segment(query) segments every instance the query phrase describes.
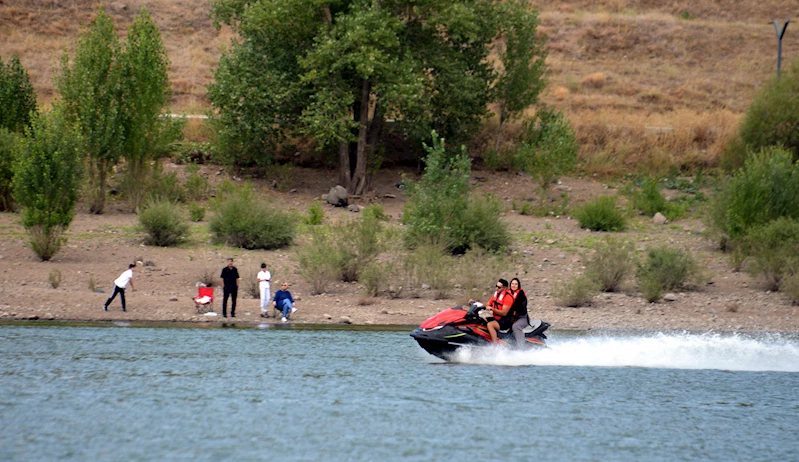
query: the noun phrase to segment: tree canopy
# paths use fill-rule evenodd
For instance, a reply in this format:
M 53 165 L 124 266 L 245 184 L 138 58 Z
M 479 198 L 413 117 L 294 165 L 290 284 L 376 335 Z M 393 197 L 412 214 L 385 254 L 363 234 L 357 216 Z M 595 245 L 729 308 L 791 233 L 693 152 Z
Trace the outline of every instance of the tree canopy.
M 275 149 L 289 136 L 308 135 L 324 153 L 337 153 L 340 183 L 353 193 L 363 193 L 368 185 L 367 165 L 370 156 L 375 153 L 385 122 L 391 119 L 403 134 L 420 145 L 433 129 L 456 145 L 471 139 L 488 113 L 488 105 L 500 98 L 506 101 L 521 99 L 534 101 L 542 87 L 540 71 L 530 79 L 508 78 L 514 72 L 528 72 L 543 67 L 544 52 L 536 33 L 537 13 L 524 1 L 497 3 L 487 0 L 333 0 L 216 0 L 213 4 L 214 20 L 234 26 L 241 38 L 221 59 L 208 95 L 218 114 L 220 151 L 226 161 L 240 165 L 271 163 Z M 513 62 L 495 67 L 490 55 L 496 50 L 500 61 L 512 58 Z M 507 32 L 525 40 L 514 40 L 505 48 Z M 530 27 L 517 33 L 524 23 Z

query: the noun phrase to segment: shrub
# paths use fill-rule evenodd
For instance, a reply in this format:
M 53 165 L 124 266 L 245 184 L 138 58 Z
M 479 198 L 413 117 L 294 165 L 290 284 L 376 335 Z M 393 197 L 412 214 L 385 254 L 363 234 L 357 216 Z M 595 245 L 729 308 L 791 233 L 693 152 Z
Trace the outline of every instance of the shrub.
M 147 236 L 145 240 L 145 244 L 167 247 L 176 245 L 184 241 L 189 231 L 189 227 L 186 221 L 184 213 L 179 206 L 172 202 L 165 200 L 156 200 L 146 203 L 139 211 L 138 216 L 140 224 L 146 232 Z
M 784 293 L 794 306 L 795 305 L 799 304 L 799 273 L 793 273 L 787 275 L 783 277 L 780 283 L 780 291 Z
M 217 211 L 212 218 L 209 225 L 213 238 L 216 242 L 249 249 L 272 249 L 292 244 L 295 234 L 296 221 L 293 216 L 278 209 L 257 198 L 248 190 L 242 190 L 231 194 L 220 202 Z
M 324 293 L 330 283 L 336 279 L 340 272 L 338 255 L 331 251 L 333 241 L 329 230 L 323 227 L 313 227 L 296 250 L 299 267 L 299 274 L 305 281 L 311 285 L 312 294 Z
M 689 253 L 664 246 L 648 248 L 644 262 L 638 266 L 637 275 L 640 285 L 645 286 L 647 290 L 654 292 L 658 287 L 661 291 L 668 291 L 686 287 L 689 282 L 699 276 L 698 266 Z
M 522 135 L 517 150 L 515 164 L 534 178 L 541 190 L 541 202 L 543 203 L 553 182 L 563 175 L 567 174 L 575 169 L 579 145 L 576 140 L 575 132 L 571 128 L 568 121 L 561 112 L 557 112 L 547 105 L 541 104 L 537 109 L 535 117 L 523 122 Z
M 382 204 L 375 203 L 371 204 L 363 209 L 362 214 L 365 217 L 369 217 L 381 221 L 388 221 L 390 218 L 385 212 Z
M 191 221 L 195 222 L 199 222 L 203 220 L 205 216 L 206 211 L 205 207 L 201 206 L 201 205 L 193 203 L 189 205 L 189 216 Z
M 62 275 L 61 271 L 57 269 L 54 269 L 50 271 L 49 276 L 49 281 L 51 285 L 55 290 L 59 287 L 62 280 Z
M 363 270 L 375 260 L 385 247 L 379 238 L 383 228 L 382 222 L 368 215 L 359 220 L 354 220 L 332 226 L 331 230 L 333 237 L 333 247 L 327 251 L 336 253 L 338 259 L 340 276 L 344 282 L 358 281 Z
M 663 287 L 656 277 L 649 275 L 639 278 L 639 289 L 644 299 L 651 303 L 659 301 L 663 294 Z
M 33 120 L 14 168 L 13 197 L 22 209 L 22 223 L 29 235 L 29 243 L 32 249 L 41 260 L 49 260 L 60 248 L 63 242 L 63 235 L 73 219 L 80 175 L 81 139 L 68 126 L 60 110 L 56 109 L 51 114 L 36 116 Z
M 479 300 L 483 301 L 488 299 L 493 292 L 498 275 L 503 274 L 508 274 L 509 266 L 501 254 L 495 253 L 490 253 L 480 248 L 468 250 L 457 262 L 457 270 L 458 280 L 465 292 L 466 298 Z
M 191 200 L 202 200 L 206 198 L 210 190 L 208 179 L 200 173 L 198 165 L 193 163 L 186 166 L 186 171 L 188 174 L 185 184 L 185 190 L 187 198 Z
M 633 246 L 619 239 L 608 238 L 598 246 L 595 253 L 587 258 L 585 264 L 585 275 L 593 281 L 597 283 L 600 289 L 605 292 L 617 292 L 625 280 L 635 269 Z
M 452 253 L 461 254 L 474 247 L 485 249 L 489 251 L 498 251 L 507 247 L 511 240 L 507 225 L 504 221 L 499 219 L 504 207 L 501 201 L 490 195 L 479 195 L 471 197 L 467 205 L 466 213 L 453 220 L 453 228 L 450 232 L 450 249 Z
M 363 286 L 364 294 L 370 297 L 374 297 L 390 287 L 390 281 L 396 270 L 394 264 L 390 263 L 373 261 L 362 270 L 359 280 Z
M 755 227 L 784 216 L 799 220 L 799 165 L 792 163 L 790 152 L 777 148 L 768 148 L 751 155 L 742 169 L 738 170 L 732 178 L 721 186 L 720 190 L 713 196 L 706 219 L 710 228 L 719 236 L 722 243 L 728 240 L 734 241 L 743 238 L 751 228 Z
M 22 134 L 26 128 L 30 126 L 31 120 L 31 115 L 36 113 L 36 95 L 27 71 L 22 65 L 18 56 L 14 55 L 9 62 L 5 65 L 0 58 L 0 129 L 4 128 L 11 132 Z
M 589 278 L 584 275 L 580 275 L 568 282 L 564 283 L 557 283 L 554 288 L 553 295 L 558 304 L 562 306 L 573 307 L 577 307 L 590 305 L 595 295 L 599 292 L 599 288 L 597 284 Z
M 216 270 L 206 266 L 200 269 L 198 275 L 198 281 L 206 287 L 214 287 L 219 279 L 219 272 Z
M 22 147 L 22 137 L 10 131 L 3 127 L 0 127 L 0 211 L 14 211 L 15 205 L 12 194 L 12 184 L 14 173 L 14 164 Z
M 624 216 L 616 207 L 616 197 L 610 196 L 599 196 L 573 211 L 574 216 L 578 221 L 580 227 L 596 231 L 623 231 L 626 227 L 626 221 Z
M 799 222 L 793 219 L 782 217 L 767 224 L 751 229 L 743 241 L 742 249 L 745 255 L 749 257 L 748 261 L 745 267 L 747 271 L 754 276 L 763 276 L 770 290 L 776 290 L 780 288 L 783 277 L 794 272 L 799 264 Z
M 404 255 L 402 267 L 404 278 L 409 289 L 418 291 L 425 285 L 429 286 L 435 299 L 445 299 L 454 286 L 453 277 L 456 262 L 443 245 L 432 243 L 419 245 L 410 252 Z
M 311 225 L 319 225 L 323 222 L 324 218 L 324 212 L 321 203 L 317 202 L 312 202 L 309 207 L 307 215 L 304 220 L 306 224 Z
M 799 158 L 799 58 L 791 61 L 780 78 L 774 77 L 762 87 L 761 91 L 756 95 L 749 107 L 740 128 L 740 135 L 747 148 L 753 151 L 779 145 L 791 154 L 793 159 Z
M 187 197 L 186 190 L 180 182 L 176 172 L 171 172 L 164 175 L 160 168 L 156 168 L 153 175 L 147 196 L 149 200 L 177 202 L 184 203 Z M 157 163 L 156 165 L 161 165 Z
M 640 191 L 636 191 L 631 194 L 633 207 L 647 217 L 652 217 L 657 213 L 661 213 L 668 219 L 673 221 L 680 218 L 684 213 L 684 208 L 679 205 L 668 202 L 662 194 L 659 189 L 658 181 L 654 178 L 650 177 L 645 180 L 642 185 Z

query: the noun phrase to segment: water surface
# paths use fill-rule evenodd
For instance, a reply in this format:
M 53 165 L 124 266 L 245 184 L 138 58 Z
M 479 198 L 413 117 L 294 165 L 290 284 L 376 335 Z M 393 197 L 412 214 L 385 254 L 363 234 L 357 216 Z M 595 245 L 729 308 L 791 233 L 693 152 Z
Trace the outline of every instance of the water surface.
M 36 326 L 0 325 L 0 460 L 445 460 L 708 460 L 799 460 L 799 339 L 791 336 L 729 336 L 674 334 L 595 334 L 552 332 L 548 350 L 520 353 L 490 350 L 465 351 L 454 363 L 444 363 L 423 352 L 405 331 L 304 330 L 285 328 L 251 329 L 203 329 Z

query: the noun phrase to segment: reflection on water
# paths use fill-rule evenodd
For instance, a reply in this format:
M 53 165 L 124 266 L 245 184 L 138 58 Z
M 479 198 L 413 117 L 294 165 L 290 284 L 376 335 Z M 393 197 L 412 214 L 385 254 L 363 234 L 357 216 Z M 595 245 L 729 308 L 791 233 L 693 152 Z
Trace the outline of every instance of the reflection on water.
M 425 354 L 408 335 L 410 329 L 357 331 L 263 326 L 257 328 L 202 329 L 0 325 L 0 460 L 322 460 L 548 459 L 553 460 L 799 460 L 798 421 L 799 341 L 794 337 L 605 334 L 552 332 L 549 350 L 517 353 L 487 349 L 464 352 L 457 363 L 445 363 Z M 514 438 L 498 440 L 497 431 L 513 431 Z

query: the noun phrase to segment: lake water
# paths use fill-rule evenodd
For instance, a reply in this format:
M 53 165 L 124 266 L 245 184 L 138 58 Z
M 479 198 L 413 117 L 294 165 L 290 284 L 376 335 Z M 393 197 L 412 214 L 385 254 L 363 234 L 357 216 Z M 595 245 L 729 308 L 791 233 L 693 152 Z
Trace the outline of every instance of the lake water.
M 464 352 L 455 363 L 443 363 L 422 351 L 408 334 L 410 329 L 378 331 L 299 329 L 284 325 L 258 329 L 0 325 L 0 460 L 114 460 L 127 461 L 144 460 L 420 460 L 678 461 L 695 460 L 798 461 L 799 451 L 799 339 L 795 336 L 732 336 L 720 335 L 550 332 L 550 349 L 520 353 L 489 349 Z

